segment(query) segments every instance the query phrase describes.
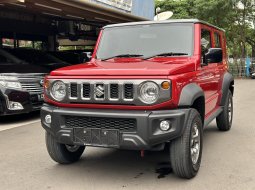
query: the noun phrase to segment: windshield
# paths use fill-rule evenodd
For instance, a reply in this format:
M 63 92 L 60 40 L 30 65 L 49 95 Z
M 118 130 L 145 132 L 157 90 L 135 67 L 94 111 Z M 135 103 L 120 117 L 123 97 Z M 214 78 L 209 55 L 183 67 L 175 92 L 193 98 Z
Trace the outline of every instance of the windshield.
M 97 59 L 105 59 L 121 55 L 140 55 L 143 57 L 149 57 L 155 55 L 170 53 L 176 56 L 191 56 L 193 53 L 193 24 L 184 24 L 172 23 L 170 24 L 158 24 L 142 25 L 108 28 L 104 29 L 97 53 Z
M 0 64 L 7 64 L 5 63 L 12 64 L 24 64 L 27 63 L 23 61 L 12 55 L 6 51 L 2 49 L 0 49 Z
M 29 63 L 42 65 L 46 65 L 50 63 L 63 63 L 65 62 L 51 55 L 44 52 L 38 50 L 22 49 L 9 49 L 11 50 L 7 50 L 15 56 L 22 60 L 23 60 Z

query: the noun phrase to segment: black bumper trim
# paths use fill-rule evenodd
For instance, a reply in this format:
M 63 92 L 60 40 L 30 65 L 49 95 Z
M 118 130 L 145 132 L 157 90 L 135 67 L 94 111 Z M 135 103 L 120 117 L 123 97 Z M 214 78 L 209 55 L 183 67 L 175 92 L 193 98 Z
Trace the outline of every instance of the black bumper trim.
M 148 111 L 126 110 L 83 109 L 66 108 L 62 108 L 56 107 L 50 105 L 44 104 L 41 110 L 41 122 L 44 129 L 48 132 L 52 134 L 59 143 L 68 144 L 74 144 L 83 145 L 85 144 L 74 142 L 74 129 L 65 127 L 65 117 L 68 116 L 102 117 L 105 118 L 129 118 L 136 119 L 137 123 L 137 130 L 134 132 L 120 132 L 120 139 L 119 146 L 116 148 L 124 149 L 145 150 L 150 149 L 154 146 L 171 140 L 176 138 L 182 135 L 186 125 L 186 122 L 189 116 L 190 109 L 163 110 L 157 111 Z M 161 120 L 166 120 L 170 121 L 171 125 L 171 129 L 168 131 L 161 131 L 159 128 L 159 124 Z M 49 114 L 50 114 L 52 118 L 52 122 L 50 125 L 44 122 L 44 117 Z M 91 146 L 101 146 L 99 145 L 90 145 Z M 105 145 L 103 147 L 111 147 Z

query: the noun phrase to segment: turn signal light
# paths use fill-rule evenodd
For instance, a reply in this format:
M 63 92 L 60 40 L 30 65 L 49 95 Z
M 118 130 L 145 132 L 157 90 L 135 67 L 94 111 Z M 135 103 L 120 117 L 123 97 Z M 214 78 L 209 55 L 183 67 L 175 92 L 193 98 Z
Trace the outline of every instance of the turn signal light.
M 44 88 L 47 89 L 50 87 L 50 83 L 49 80 L 46 79 L 44 82 Z
M 170 87 L 170 82 L 166 81 L 164 81 L 163 83 L 162 81 L 161 87 L 166 90 L 168 90 Z

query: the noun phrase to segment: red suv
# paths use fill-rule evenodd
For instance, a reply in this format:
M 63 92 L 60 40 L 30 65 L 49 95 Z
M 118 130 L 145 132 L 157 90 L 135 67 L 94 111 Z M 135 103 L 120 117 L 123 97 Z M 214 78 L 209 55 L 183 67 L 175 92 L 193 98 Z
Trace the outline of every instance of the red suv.
M 42 125 L 46 131 L 46 143 L 49 154 L 53 160 L 64 165 L 77 161 L 82 154 L 86 146 L 103 147 L 138 150 L 162 150 L 166 143 L 170 143 L 170 157 L 171 165 L 175 174 L 184 178 L 193 178 L 199 170 L 201 160 L 203 143 L 203 129 L 216 117 L 218 130 L 226 131 L 231 128 L 233 116 L 233 105 L 234 79 L 227 69 L 226 37 L 223 30 L 205 22 L 193 19 L 195 20 L 172 20 L 161 22 L 140 22 L 110 25 L 103 28 L 98 40 L 92 59 L 90 63 L 67 67 L 53 71 L 45 80 L 45 99 L 47 103 L 42 107 L 41 114 Z

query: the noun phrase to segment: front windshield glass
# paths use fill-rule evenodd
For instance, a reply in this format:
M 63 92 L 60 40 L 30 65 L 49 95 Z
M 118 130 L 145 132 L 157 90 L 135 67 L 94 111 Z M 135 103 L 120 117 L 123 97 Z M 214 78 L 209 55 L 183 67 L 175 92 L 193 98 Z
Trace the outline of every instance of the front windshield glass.
M 22 49 L 9 49 L 11 50 L 7 50 L 15 56 L 22 60 L 23 60 L 29 63 L 42 65 L 46 65 L 50 63 L 63 63 L 65 62 L 51 55 L 44 52 L 38 50 Z
M 143 25 L 129 26 L 108 28 L 104 29 L 97 53 L 97 59 L 105 59 L 116 56 L 123 55 L 140 55 L 143 57 L 147 57 L 159 54 L 166 53 L 182 53 L 182 55 L 191 56 L 193 53 L 193 24 L 185 23 L 168 23 L 164 24 L 155 24 Z

